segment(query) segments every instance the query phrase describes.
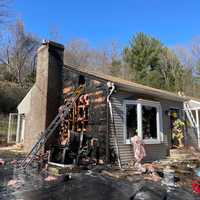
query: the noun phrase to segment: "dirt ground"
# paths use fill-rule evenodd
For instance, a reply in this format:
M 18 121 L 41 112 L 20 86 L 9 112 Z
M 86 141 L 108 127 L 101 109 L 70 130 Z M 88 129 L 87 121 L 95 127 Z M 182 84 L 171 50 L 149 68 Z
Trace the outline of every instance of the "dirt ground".
M 68 176 L 62 175 L 55 178 L 48 174 L 47 171 L 38 171 L 38 169 L 33 167 L 26 171 L 20 170 L 16 170 L 12 161 L 16 159 L 19 160 L 24 156 L 19 152 L 9 150 L 4 148 L 5 149 L 0 149 L 0 158 L 5 161 L 5 164 L 0 166 L 0 199 L 5 200 L 67 200 L 65 199 L 74 200 L 123 200 L 148 200 L 156 200 L 160 199 L 175 200 L 195 200 L 200 199 L 200 197 L 191 192 L 191 188 L 185 188 L 181 186 L 170 189 L 162 185 L 160 181 L 156 182 L 144 179 L 144 175 L 140 175 L 128 174 L 126 171 L 122 172 L 118 170 L 107 169 L 103 166 L 97 167 L 92 170 L 83 170 L 79 173 L 71 173 L 72 178 L 69 180 Z

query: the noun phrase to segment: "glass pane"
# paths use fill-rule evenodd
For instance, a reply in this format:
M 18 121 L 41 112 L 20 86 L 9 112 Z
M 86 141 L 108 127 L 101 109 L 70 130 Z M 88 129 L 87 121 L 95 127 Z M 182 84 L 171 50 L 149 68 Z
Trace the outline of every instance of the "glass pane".
M 127 135 L 127 139 L 129 139 L 134 136 L 135 133 L 136 135 L 137 131 L 137 105 L 133 105 L 129 104 L 131 105 L 126 105 L 126 119 Z
M 142 127 L 143 139 L 157 139 L 157 119 L 156 115 L 157 111 L 156 107 L 146 106 L 142 106 Z

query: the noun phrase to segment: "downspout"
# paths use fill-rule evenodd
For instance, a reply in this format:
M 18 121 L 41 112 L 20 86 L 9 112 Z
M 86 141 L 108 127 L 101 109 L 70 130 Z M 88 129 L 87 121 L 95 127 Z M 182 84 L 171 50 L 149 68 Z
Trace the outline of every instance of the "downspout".
M 200 148 L 200 131 L 199 118 L 199 110 L 197 109 L 195 109 L 196 116 L 197 128 L 197 136 L 198 144 L 198 148 Z
M 115 123 L 113 113 L 112 107 L 111 100 L 110 98 L 114 91 L 115 91 L 115 87 L 114 83 L 110 82 L 107 82 L 107 86 L 108 86 L 109 93 L 107 97 L 107 103 L 109 108 L 111 121 L 113 125 L 114 133 L 114 141 L 116 149 L 118 164 L 120 168 L 121 169 L 122 169 L 120 157 L 119 148 L 117 137 Z

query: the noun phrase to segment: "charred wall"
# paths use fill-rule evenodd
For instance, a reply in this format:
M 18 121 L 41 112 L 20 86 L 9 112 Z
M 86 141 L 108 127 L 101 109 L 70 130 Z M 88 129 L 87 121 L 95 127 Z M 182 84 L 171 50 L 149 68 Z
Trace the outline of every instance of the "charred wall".
M 92 138 L 96 138 L 98 141 L 100 152 L 100 158 L 104 160 L 106 159 L 106 147 L 107 141 L 106 143 L 107 128 L 108 124 L 107 123 L 107 105 L 106 101 L 107 93 L 107 88 L 105 84 L 101 82 L 85 77 L 77 73 L 71 71 L 67 69 L 64 69 L 63 74 L 63 100 L 77 88 L 79 87 L 80 82 L 84 77 L 85 85 L 85 90 L 84 94 L 88 95 L 89 104 L 88 109 L 88 121 L 86 134 L 92 137 Z

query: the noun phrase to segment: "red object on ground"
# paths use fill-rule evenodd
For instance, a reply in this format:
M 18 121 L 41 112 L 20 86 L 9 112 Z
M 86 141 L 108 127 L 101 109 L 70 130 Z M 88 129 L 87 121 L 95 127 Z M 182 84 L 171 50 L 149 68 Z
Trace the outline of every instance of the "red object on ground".
M 192 188 L 193 192 L 198 193 L 196 194 L 200 194 L 200 181 L 198 180 L 193 180 L 192 183 Z

